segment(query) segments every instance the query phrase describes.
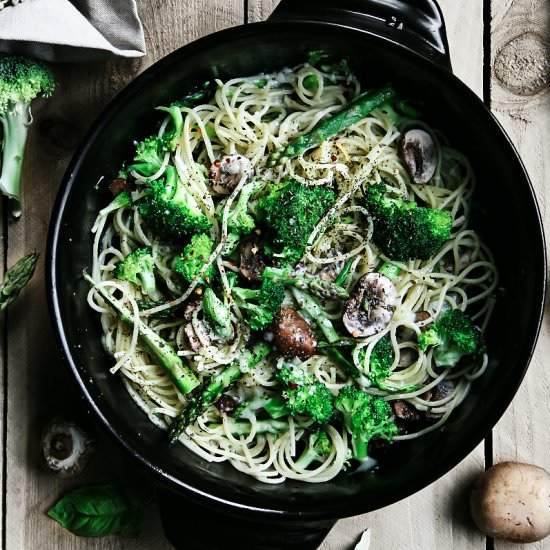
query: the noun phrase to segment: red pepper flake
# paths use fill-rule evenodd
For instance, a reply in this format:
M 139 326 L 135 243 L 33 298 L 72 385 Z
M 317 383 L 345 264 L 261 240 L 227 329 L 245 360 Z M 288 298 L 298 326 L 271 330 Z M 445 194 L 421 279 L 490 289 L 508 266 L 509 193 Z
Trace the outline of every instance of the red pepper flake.
M 289 389 L 293 389 L 293 390 L 297 388 L 298 386 L 298 384 L 294 382 L 289 382 L 288 387 L 289 385 Z
M 337 158 L 337 155 L 333 154 L 332 153 L 331 158 L 332 162 L 336 162 Z

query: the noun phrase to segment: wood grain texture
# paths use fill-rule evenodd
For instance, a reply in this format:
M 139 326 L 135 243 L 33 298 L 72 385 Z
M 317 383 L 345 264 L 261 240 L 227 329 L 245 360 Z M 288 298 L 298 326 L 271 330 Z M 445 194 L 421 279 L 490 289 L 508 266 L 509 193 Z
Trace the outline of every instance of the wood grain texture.
M 45 510 L 65 491 L 87 483 L 130 479 L 143 474 L 100 433 L 97 453 L 85 473 L 71 480 L 60 480 L 40 468 L 40 434 L 44 423 L 57 414 L 76 416 L 81 423 L 86 423 L 83 407 L 66 375 L 51 329 L 46 306 L 44 275 L 44 259 L 42 257 L 35 276 L 10 313 L 8 340 L 7 394 L 6 535 L 4 548 L 11 550 L 126 549 L 168 549 L 171 545 L 164 539 L 154 507 L 149 510 L 144 535 L 137 540 L 126 540 L 121 538 L 85 539 L 74 537 L 44 515 Z M 60 87 L 52 100 L 39 103 L 34 110 L 34 123 L 30 135 L 24 171 L 24 206 L 21 220 L 10 224 L 8 232 L 8 264 L 33 249 L 44 251 L 49 218 L 57 189 L 71 155 L 87 129 L 108 101 L 143 69 L 164 55 L 192 40 L 220 29 L 243 23 L 243 0 L 208 1 L 142 0 L 139 4 L 146 34 L 148 53 L 146 58 L 81 66 L 63 65 L 55 67 Z
M 550 0 L 492 0 L 492 84 L 491 89 L 492 107 L 496 115 L 518 148 L 532 180 L 539 203 L 548 237 L 550 226 L 550 187 L 548 183 L 550 166 Z M 550 421 L 550 378 L 548 374 L 548 359 L 550 355 L 550 329 L 547 303 L 545 319 L 536 352 L 525 379 L 514 401 L 493 432 L 494 463 L 513 460 L 533 463 L 550 470 L 550 432 L 548 428 Z M 523 547 L 527 549 L 550 549 L 550 539 Z M 518 546 L 495 540 L 495 550 L 510 550 Z

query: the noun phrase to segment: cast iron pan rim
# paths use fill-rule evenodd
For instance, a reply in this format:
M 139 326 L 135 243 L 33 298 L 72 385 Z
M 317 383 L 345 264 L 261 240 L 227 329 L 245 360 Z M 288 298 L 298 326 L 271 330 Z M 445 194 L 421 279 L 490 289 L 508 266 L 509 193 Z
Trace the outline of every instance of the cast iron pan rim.
M 477 96 L 461 81 L 444 67 L 420 55 L 410 48 L 384 37 L 340 24 L 314 21 L 293 21 L 289 22 L 262 22 L 231 28 L 206 36 L 179 49 L 152 65 L 123 89 L 97 118 L 74 155 L 65 174 L 53 209 L 48 238 L 46 266 L 46 280 L 50 314 L 67 365 L 77 386 L 106 432 L 130 454 L 155 474 L 161 482 L 192 499 L 233 513 L 246 512 L 257 516 L 301 520 L 323 520 L 360 514 L 387 506 L 411 495 L 430 484 L 449 471 L 468 455 L 487 435 L 505 411 L 517 391 L 529 365 L 541 327 L 546 290 L 546 253 L 541 215 L 528 174 L 513 144 L 497 120 Z M 538 313 L 532 320 L 530 328 L 531 338 L 523 343 L 523 359 L 521 372 L 517 369 L 517 380 L 501 395 L 500 404 L 492 410 L 492 414 L 474 425 L 470 442 L 448 462 L 439 464 L 423 477 L 413 480 L 403 489 L 381 498 L 373 505 L 369 504 L 369 500 L 359 497 L 338 503 L 338 509 L 326 509 L 300 510 L 289 508 L 271 508 L 254 505 L 254 495 L 243 499 L 228 500 L 207 492 L 176 478 L 152 463 L 134 449 L 124 436 L 113 427 L 89 392 L 81 372 L 74 360 L 67 339 L 60 312 L 56 272 L 56 256 L 62 220 L 69 194 L 75 182 L 74 175 L 99 132 L 106 126 L 120 105 L 129 99 L 144 85 L 157 74 L 163 71 L 183 56 L 190 56 L 196 51 L 221 41 L 227 41 L 236 35 L 258 34 L 267 30 L 286 30 L 303 26 L 349 32 L 382 42 L 420 64 L 426 64 L 461 95 L 467 97 L 486 116 L 488 129 L 495 140 L 500 140 L 502 148 L 507 148 L 514 157 L 522 173 L 531 204 L 531 212 L 537 216 L 539 229 L 538 242 L 533 243 L 539 252 L 538 265 L 538 278 L 534 294 L 542 296 Z

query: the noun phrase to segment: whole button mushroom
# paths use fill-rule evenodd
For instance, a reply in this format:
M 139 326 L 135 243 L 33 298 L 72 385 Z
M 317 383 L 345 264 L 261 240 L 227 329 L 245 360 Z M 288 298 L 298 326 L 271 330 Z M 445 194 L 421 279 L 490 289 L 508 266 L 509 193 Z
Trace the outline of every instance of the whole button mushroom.
M 249 177 L 253 174 L 253 169 L 250 160 L 245 156 L 238 154 L 230 154 L 214 161 L 209 170 L 209 176 L 210 186 L 213 191 L 222 195 L 229 195 L 235 188 L 244 176 Z
M 412 129 L 405 133 L 399 143 L 398 152 L 415 184 L 425 184 L 429 182 L 435 173 L 437 162 L 436 148 L 433 139 L 429 133 L 420 129 Z
M 503 462 L 489 469 L 477 479 L 471 492 L 470 503 L 471 514 L 476 524 L 481 531 L 492 537 L 518 543 L 527 543 L 541 540 L 550 534 L 550 474 L 542 468 L 529 464 L 513 462 Z
M 314 355 L 317 345 L 317 341 L 313 332 L 307 321 L 297 312 L 290 308 L 284 308 L 275 315 L 272 325 L 275 345 L 283 354 L 292 357 L 297 357 L 302 360 L 304 360 Z
M 62 477 L 67 477 L 79 473 L 86 465 L 90 456 L 95 448 L 95 442 L 90 436 L 74 423 L 60 418 L 55 418 L 45 426 L 42 435 L 42 449 L 44 461 L 48 468 Z

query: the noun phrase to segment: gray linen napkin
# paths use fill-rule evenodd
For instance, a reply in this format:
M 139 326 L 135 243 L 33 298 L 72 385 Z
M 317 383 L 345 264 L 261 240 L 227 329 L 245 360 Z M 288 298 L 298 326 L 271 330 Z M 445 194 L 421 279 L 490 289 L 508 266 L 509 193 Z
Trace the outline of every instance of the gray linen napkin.
M 122 57 L 139 57 L 145 55 L 145 44 L 143 30 L 137 11 L 135 0 L 26 0 L 23 2 L 0 10 L 0 52 L 21 54 L 49 61 L 62 62 L 85 62 L 117 56 Z

